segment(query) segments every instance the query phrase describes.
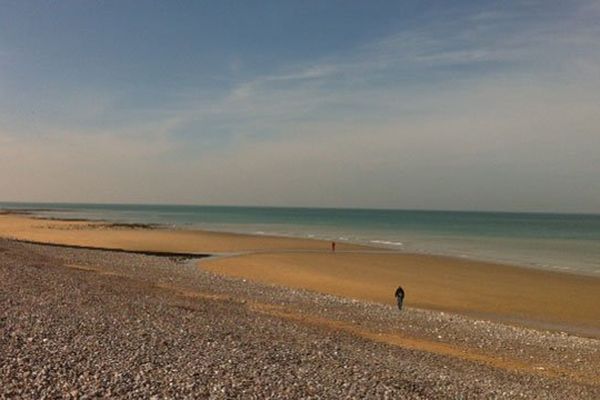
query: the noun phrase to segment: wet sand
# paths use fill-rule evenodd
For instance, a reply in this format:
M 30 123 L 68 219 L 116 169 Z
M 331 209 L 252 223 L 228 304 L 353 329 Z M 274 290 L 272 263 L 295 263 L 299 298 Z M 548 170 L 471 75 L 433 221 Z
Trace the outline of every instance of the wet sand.
M 260 282 L 304 289 L 386 304 L 394 303 L 393 292 L 399 284 L 407 291 L 406 306 L 449 311 L 482 318 L 545 329 L 561 330 L 585 336 L 600 337 L 600 279 L 563 273 L 550 272 L 454 258 L 404 254 L 354 245 L 339 243 L 335 254 L 329 253 L 329 242 L 315 240 L 245 235 L 188 230 L 148 229 L 141 227 L 116 226 L 100 222 L 40 220 L 25 216 L 3 215 L 0 219 L 0 237 L 49 243 L 143 251 L 178 252 L 229 255 L 200 261 L 200 267 L 220 274 L 245 278 Z
M 259 254 L 208 259 L 201 261 L 202 268 L 225 275 L 242 277 L 257 281 L 298 288 L 308 289 L 341 296 L 387 304 L 395 304 L 393 293 L 400 284 L 406 292 L 405 306 L 450 311 L 478 317 L 547 329 L 563 330 L 600 338 L 600 279 L 589 277 L 444 257 L 404 254 L 375 254 L 353 253 L 320 254 L 310 253 L 281 254 Z
M 167 229 L 163 228 L 153 229 L 144 229 L 134 224 L 130 229 L 126 223 L 118 225 L 100 222 L 53 220 L 37 219 L 29 216 L 12 215 L 0 215 L 0 237 L 45 243 L 64 244 L 88 247 L 109 248 L 142 251 L 217 253 L 264 251 L 277 250 L 310 250 L 321 251 L 329 249 L 330 243 L 325 241 L 303 239 L 203 231 L 199 230 Z M 338 250 L 350 250 L 367 249 L 362 246 L 338 243 Z

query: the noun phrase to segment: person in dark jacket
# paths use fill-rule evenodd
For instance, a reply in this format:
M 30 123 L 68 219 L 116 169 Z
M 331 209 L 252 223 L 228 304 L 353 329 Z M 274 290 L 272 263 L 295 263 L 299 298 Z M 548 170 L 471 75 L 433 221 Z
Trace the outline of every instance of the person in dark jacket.
M 397 303 L 399 310 L 402 310 L 403 302 L 405 295 L 405 293 L 403 289 L 400 286 L 396 289 L 395 294 L 395 295 Z

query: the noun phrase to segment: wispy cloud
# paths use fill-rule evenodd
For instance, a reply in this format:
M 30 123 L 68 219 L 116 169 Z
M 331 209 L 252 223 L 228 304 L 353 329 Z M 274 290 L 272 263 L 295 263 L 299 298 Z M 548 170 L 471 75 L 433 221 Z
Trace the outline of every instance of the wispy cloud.
M 201 101 L 199 108 L 189 107 L 183 112 L 182 125 L 197 123 L 198 136 L 203 134 L 203 121 L 209 121 L 207 128 L 220 123 L 228 126 L 233 136 L 252 130 L 269 132 L 277 129 L 276 136 L 286 137 L 287 132 L 296 130 L 289 123 L 311 123 L 324 120 L 392 120 L 437 111 L 429 108 L 441 94 L 461 93 L 466 88 L 510 81 L 528 86 L 557 87 L 557 82 L 547 81 L 547 75 L 558 75 L 564 80 L 558 84 L 596 84 L 585 80 L 594 78 L 599 53 L 586 48 L 598 35 L 574 21 L 566 33 L 560 25 L 554 31 L 546 25 L 517 26 L 504 14 L 492 33 L 476 35 L 485 28 L 465 24 L 465 20 L 476 19 L 481 25 L 494 24 L 495 14 L 479 15 L 468 16 L 442 28 L 427 26 L 416 31 L 402 32 L 372 43 L 365 44 L 349 52 L 303 66 L 291 67 L 279 74 L 263 76 L 241 83 L 219 98 Z M 572 59 L 572 43 L 576 40 L 586 47 L 583 57 Z M 559 45 L 553 40 L 558 35 L 563 43 Z

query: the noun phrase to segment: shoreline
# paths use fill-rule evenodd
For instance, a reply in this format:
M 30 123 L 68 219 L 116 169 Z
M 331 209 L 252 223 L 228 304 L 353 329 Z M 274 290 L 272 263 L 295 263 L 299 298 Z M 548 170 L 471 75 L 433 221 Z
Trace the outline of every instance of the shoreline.
M 223 275 L 286 287 L 298 288 L 350 298 L 392 305 L 394 288 L 401 284 L 407 291 L 406 306 L 450 312 L 537 329 L 565 331 L 589 337 L 600 337 L 600 311 L 595 311 L 596 304 L 600 304 L 600 281 L 598 277 L 442 256 L 404 253 L 375 247 L 349 245 L 345 243 L 338 243 L 338 252 L 331 254 L 327 241 L 192 230 L 133 226 L 121 223 L 106 223 L 91 221 L 42 220 L 29 216 L 0 214 L 0 237 L 38 243 L 99 249 L 185 255 L 205 255 L 198 267 Z
M 67 212 L 72 210 L 36 209 L 7 209 L 0 209 L 0 216 L 12 216 L 35 219 L 41 221 L 91 224 L 98 225 L 103 228 L 120 228 L 151 229 L 181 232 L 195 232 L 203 234 L 226 235 L 241 237 L 248 237 L 272 239 L 281 239 L 318 242 L 327 247 L 333 241 L 342 246 L 348 246 L 355 249 L 390 252 L 412 256 L 439 257 L 447 258 L 451 260 L 463 260 L 467 262 L 476 262 L 534 270 L 554 272 L 571 275 L 588 277 L 600 279 L 600 271 L 590 271 L 589 269 L 571 264 L 560 264 L 538 261 L 517 260 L 511 257 L 504 257 L 481 254 L 458 254 L 454 252 L 447 252 L 428 249 L 410 248 L 399 246 L 385 245 L 383 240 L 354 241 L 344 238 L 327 238 L 310 235 L 292 234 L 277 232 L 251 231 L 227 229 L 214 229 L 193 225 L 184 225 L 160 223 L 148 223 L 136 221 L 127 221 L 119 219 L 97 219 L 81 217 L 60 217 L 39 215 L 38 212 Z M 576 215 L 589 215 L 587 214 L 572 214 Z M 588 214 L 595 217 L 595 214 Z
M 268 233 L 255 233 L 239 231 L 203 229 L 199 227 L 149 223 L 131 222 L 121 222 L 117 220 L 81 218 L 66 218 L 39 216 L 35 212 L 47 210 L 18 210 L 6 209 L 0 211 L 0 216 L 15 216 L 34 220 L 54 222 L 79 223 L 97 225 L 102 229 L 113 228 L 148 230 L 158 230 L 178 232 L 193 232 L 211 235 L 228 235 L 240 237 L 248 237 L 274 239 L 283 239 L 318 242 L 328 246 L 332 240 L 320 238 Z M 370 243 L 354 242 L 347 240 L 335 240 L 337 245 L 348 246 L 366 252 L 376 252 L 395 253 L 409 256 L 438 257 L 458 261 L 475 262 L 507 267 L 541 271 L 600 279 L 600 274 L 570 267 L 558 266 L 553 267 L 544 264 L 519 262 L 502 261 L 482 256 L 457 255 L 425 251 L 421 252 L 389 247 Z M 108 250 L 137 251 L 139 250 L 117 249 L 110 247 L 76 246 L 89 249 Z M 28 241 L 35 244 L 61 245 L 61 243 L 52 242 Z M 221 256 L 222 254 L 215 253 L 213 254 L 204 254 L 205 257 Z M 62 243 L 68 247 L 72 244 Z

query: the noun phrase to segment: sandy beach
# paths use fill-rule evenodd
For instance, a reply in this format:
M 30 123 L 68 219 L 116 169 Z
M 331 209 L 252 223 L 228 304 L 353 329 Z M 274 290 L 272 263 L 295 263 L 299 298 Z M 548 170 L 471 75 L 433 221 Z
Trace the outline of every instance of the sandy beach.
M 25 215 L 0 215 L 0 236 L 43 243 L 48 243 L 107 248 L 118 248 L 127 250 L 196 253 L 222 253 L 279 250 L 315 250 L 320 251 L 329 248 L 329 243 L 315 240 L 265 236 L 242 235 L 233 233 L 210 232 L 195 230 L 165 229 L 156 229 L 100 222 L 53 220 L 36 219 Z M 339 250 L 360 249 L 364 247 L 339 243 Z
M 201 262 L 202 267 L 217 273 L 298 288 L 304 288 L 337 295 L 387 304 L 395 304 L 393 294 L 398 285 L 402 285 L 407 294 L 405 302 L 407 306 L 448 311 L 489 319 L 546 329 L 564 330 L 594 337 L 600 337 L 600 279 L 559 273 L 443 257 L 403 254 L 344 253 L 330 254 L 299 253 L 261 254 L 211 259 Z
M 83 221 L 68 221 L 35 219 L 28 215 L 0 215 L 0 236 L 19 240 L 100 248 L 107 248 L 142 251 L 178 252 L 220 256 L 201 260 L 198 267 L 224 275 L 261 282 L 385 304 L 394 304 L 393 293 L 399 284 L 407 291 L 406 306 L 453 312 L 479 318 L 537 328 L 568 332 L 590 337 L 600 338 L 600 279 L 597 278 L 453 258 L 423 255 L 403 254 L 375 248 L 339 243 L 335 255 L 330 252 L 328 242 L 315 240 L 158 228 Z

